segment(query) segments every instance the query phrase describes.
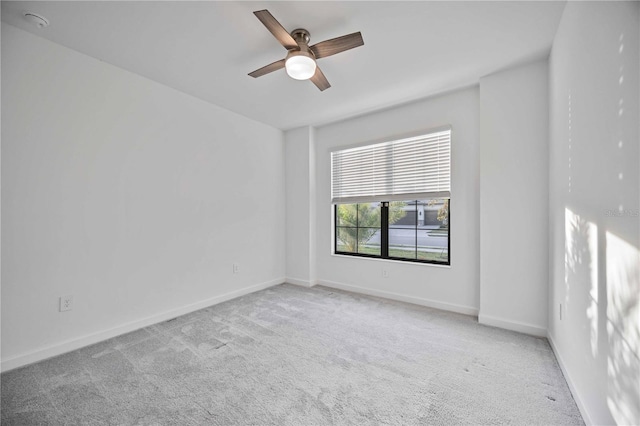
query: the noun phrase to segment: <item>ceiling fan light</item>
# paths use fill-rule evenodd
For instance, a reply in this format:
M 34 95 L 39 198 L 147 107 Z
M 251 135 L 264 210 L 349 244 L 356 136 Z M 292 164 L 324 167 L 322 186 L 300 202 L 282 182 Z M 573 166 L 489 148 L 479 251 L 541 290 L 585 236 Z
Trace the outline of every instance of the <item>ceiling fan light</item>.
M 302 54 L 295 54 L 290 56 L 286 59 L 285 66 L 287 74 L 292 78 L 298 80 L 306 80 L 311 78 L 315 73 L 317 64 L 314 59 L 309 56 Z

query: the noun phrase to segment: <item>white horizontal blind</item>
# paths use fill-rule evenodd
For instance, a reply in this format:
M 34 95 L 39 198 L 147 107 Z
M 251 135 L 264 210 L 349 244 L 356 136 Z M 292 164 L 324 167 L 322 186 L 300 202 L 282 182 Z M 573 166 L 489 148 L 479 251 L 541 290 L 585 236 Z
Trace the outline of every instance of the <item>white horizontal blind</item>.
M 345 203 L 400 200 L 427 198 L 441 198 L 450 197 L 450 141 L 451 129 L 420 136 L 331 152 L 332 172 L 332 203 Z

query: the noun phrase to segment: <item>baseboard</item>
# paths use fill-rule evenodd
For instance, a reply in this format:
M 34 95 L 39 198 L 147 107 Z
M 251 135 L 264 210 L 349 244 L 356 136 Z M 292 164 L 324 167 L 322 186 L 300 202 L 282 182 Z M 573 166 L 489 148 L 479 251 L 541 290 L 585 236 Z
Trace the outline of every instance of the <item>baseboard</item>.
M 478 316 L 478 322 L 481 324 L 492 326 L 509 330 L 540 337 L 547 337 L 547 329 L 541 327 L 525 323 L 505 319 L 491 316 L 480 313 Z
M 329 281 L 319 280 L 317 284 L 324 286 L 362 294 L 390 299 L 447 311 L 459 313 L 472 316 L 478 316 L 478 309 L 471 307 L 426 299 L 418 297 L 385 291 L 366 288 L 353 285 Z
M 556 358 L 573 397 L 576 403 L 586 425 L 593 425 L 595 424 L 592 420 L 587 410 L 586 405 L 582 401 L 571 377 L 561 356 L 553 339 L 551 334 L 547 332 L 547 339 L 549 342 L 553 352 Z
M 78 349 L 127 333 L 183 315 L 258 291 L 283 283 L 286 279 L 280 278 L 247 287 L 184 306 L 166 311 L 146 318 L 126 323 L 110 329 L 101 331 L 66 341 L 7 359 L 0 362 L 0 370 L 4 372 L 37 362 Z
M 314 286 L 318 283 L 314 280 L 312 281 L 300 279 L 296 278 L 289 277 L 285 278 L 285 283 L 288 283 L 305 287 L 309 288 Z

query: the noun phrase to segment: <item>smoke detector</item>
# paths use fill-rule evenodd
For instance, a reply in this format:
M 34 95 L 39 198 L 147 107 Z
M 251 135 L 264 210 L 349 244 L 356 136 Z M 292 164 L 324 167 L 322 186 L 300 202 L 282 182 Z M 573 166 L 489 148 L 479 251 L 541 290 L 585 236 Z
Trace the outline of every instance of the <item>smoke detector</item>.
M 41 29 L 46 27 L 49 26 L 49 21 L 44 17 L 40 15 L 30 12 L 25 12 L 24 15 L 25 20 L 32 24 Z

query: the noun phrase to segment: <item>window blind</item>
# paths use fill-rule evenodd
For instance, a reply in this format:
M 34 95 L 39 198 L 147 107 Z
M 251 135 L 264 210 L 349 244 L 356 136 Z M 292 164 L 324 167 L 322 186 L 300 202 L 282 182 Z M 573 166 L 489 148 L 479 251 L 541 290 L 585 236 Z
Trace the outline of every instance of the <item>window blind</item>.
M 347 203 L 402 200 L 426 198 L 443 198 L 450 197 L 450 150 L 451 129 L 419 136 L 331 152 L 332 182 L 332 203 Z

